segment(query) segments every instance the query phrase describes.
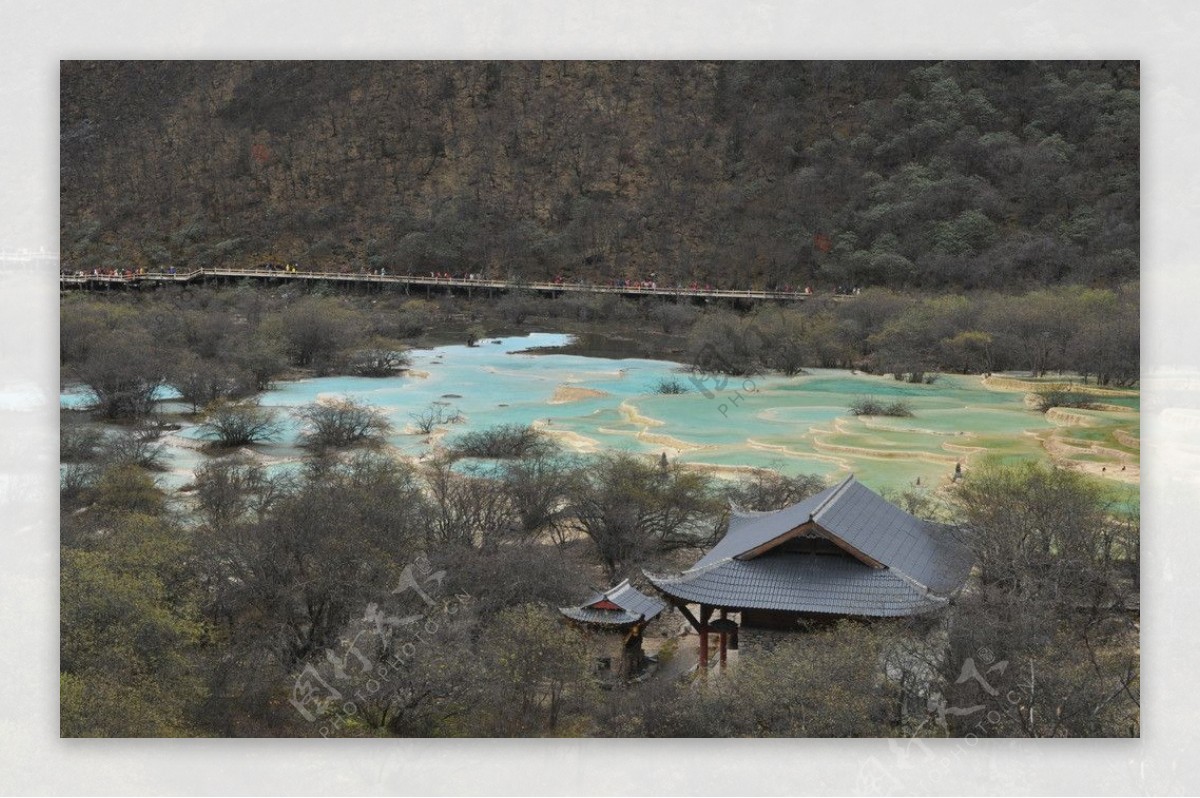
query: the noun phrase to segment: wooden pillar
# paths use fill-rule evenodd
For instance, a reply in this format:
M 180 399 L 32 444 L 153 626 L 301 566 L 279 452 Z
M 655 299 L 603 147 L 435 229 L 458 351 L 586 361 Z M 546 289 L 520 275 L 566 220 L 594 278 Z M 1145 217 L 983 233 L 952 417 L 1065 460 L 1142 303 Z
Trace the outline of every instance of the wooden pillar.
M 727 658 L 727 633 L 723 627 L 720 634 L 719 649 L 719 666 L 721 670 L 725 670 Z M 727 611 L 723 608 L 720 614 L 721 620 L 726 620 Z
M 700 636 L 699 659 L 699 666 L 702 674 L 707 674 L 708 658 L 708 634 L 709 636 L 708 624 L 714 608 L 708 605 L 700 604 L 699 631 Z

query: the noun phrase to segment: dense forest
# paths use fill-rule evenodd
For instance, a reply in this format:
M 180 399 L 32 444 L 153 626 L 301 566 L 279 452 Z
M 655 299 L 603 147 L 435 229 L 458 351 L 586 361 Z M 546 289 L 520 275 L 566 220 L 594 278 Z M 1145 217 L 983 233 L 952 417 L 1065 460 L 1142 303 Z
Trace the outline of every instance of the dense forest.
M 1137 279 L 1139 242 L 1139 70 L 1136 62 L 63 62 L 61 80 L 62 258 L 66 268 L 299 262 L 312 267 L 386 268 L 401 272 L 443 271 L 535 279 L 563 274 L 601 280 L 655 276 L 661 284 L 866 286 L 1019 290 L 1065 282 L 1093 285 Z

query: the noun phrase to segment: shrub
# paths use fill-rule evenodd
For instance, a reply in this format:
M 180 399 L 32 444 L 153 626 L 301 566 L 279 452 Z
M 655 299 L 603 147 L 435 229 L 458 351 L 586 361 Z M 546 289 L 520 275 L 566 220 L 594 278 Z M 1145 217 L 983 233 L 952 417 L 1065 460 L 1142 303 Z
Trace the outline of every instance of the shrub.
M 859 397 L 853 401 L 849 409 L 854 416 L 879 416 L 902 417 L 912 417 L 913 413 L 909 404 L 903 400 L 899 400 L 886 404 L 874 397 Z
M 307 448 L 317 450 L 346 447 L 360 444 L 379 445 L 392 430 L 392 425 L 380 410 L 369 405 L 348 399 L 334 401 L 314 402 L 299 409 L 295 415 L 308 426 L 302 434 L 302 445 Z
M 375 336 L 365 347 L 358 349 L 351 354 L 348 366 L 354 375 L 366 377 L 385 377 L 392 376 L 409 367 L 411 361 L 403 346 L 395 341 Z
M 248 445 L 273 439 L 282 431 L 274 411 L 259 406 L 256 400 L 246 400 L 237 402 L 221 400 L 209 406 L 206 419 L 200 426 L 200 430 L 213 438 L 211 445 L 218 447 L 232 447 Z
M 256 380 L 254 376 L 229 364 L 201 358 L 188 351 L 171 367 L 170 382 L 190 403 L 195 412 L 217 400 L 238 398 L 252 392 Z
M 486 337 L 486 330 L 481 324 L 474 324 L 467 329 L 467 346 L 472 347 L 477 346 L 479 341 Z
M 542 307 L 543 303 L 537 295 L 523 290 L 512 290 L 497 302 L 495 306 L 496 313 L 504 320 L 515 325 L 521 325 L 531 316 L 537 314 Z
M 773 343 L 765 339 L 760 329 L 750 322 L 725 314 L 713 314 L 701 318 L 692 329 L 689 338 L 690 361 L 696 370 L 710 374 L 725 374 L 735 376 L 746 376 L 760 373 L 764 370 L 763 353 Z
M 685 384 L 676 377 L 667 377 L 659 380 L 654 387 L 654 392 L 661 394 L 674 395 L 685 394 L 689 390 Z
M 454 445 L 453 454 L 457 457 L 470 457 L 494 459 L 519 458 L 546 453 L 552 446 L 544 434 L 528 425 L 506 424 L 464 434 Z
M 689 330 L 700 313 L 694 306 L 669 303 L 663 303 L 654 308 L 649 315 L 659 324 L 663 333 L 669 334 Z
M 109 463 L 115 465 L 133 465 L 147 470 L 158 471 L 166 470 L 164 445 L 157 442 L 159 434 L 152 429 L 123 431 L 108 438 L 103 445 L 103 458 Z
M 96 465 L 89 463 L 65 463 L 60 469 L 60 498 L 63 503 L 64 508 L 73 507 L 83 500 L 94 486 L 100 472 Z
M 81 462 L 90 462 L 96 460 L 100 456 L 104 440 L 104 435 L 99 429 L 87 426 L 63 413 L 60 430 L 60 461 L 64 463 Z
M 1055 407 L 1059 407 L 1079 409 L 1094 409 L 1098 406 L 1094 395 L 1069 388 L 1065 386 L 1060 386 L 1039 391 L 1035 395 L 1035 405 L 1040 412 L 1045 413 Z

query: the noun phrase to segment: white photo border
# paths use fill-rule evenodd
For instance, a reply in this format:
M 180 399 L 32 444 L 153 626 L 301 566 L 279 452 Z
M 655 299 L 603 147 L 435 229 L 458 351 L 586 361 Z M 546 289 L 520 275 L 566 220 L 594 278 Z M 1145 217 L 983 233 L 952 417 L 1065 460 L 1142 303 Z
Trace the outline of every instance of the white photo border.
M 965 0 L 738 2 L 405 1 L 167 3 L 133 0 L 118 4 L 4 0 L 0 38 L 0 235 L 0 375 L 0 794 L 660 794 L 1159 794 L 1200 791 L 1200 696 L 1193 679 L 1200 659 L 1200 584 L 1190 572 L 1200 553 L 1196 526 L 1200 463 L 1199 269 L 1194 241 L 1200 198 L 1200 47 L 1200 6 L 1182 0 L 1152 3 Z M 1139 740 L 1034 740 L 928 741 L 933 756 L 887 740 L 64 740 L 58 738 L 57 329 L 57 268 L 37 254 L 58 251 L 58 61 L 103 58 L 535 58 L 907 59 L 1140 58 L 1142 66 L 1143 240 L 1143 576 L 1144 716 Z

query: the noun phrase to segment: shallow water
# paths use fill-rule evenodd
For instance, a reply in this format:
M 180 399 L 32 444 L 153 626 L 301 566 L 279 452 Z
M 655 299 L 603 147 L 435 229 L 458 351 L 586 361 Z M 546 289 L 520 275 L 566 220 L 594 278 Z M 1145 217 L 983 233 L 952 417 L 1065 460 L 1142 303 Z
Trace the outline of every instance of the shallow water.
M 1009 459 L 1048 457 L 1043 438 L 1059 439 L 1060 456 L 1082 463 L 1136 464 L 1138 431 L 1137 395 L 1120 398 L 1133 412 L 1085 412 L 1057 420 L 1027 409 L 1024 392 L 987 389 L 979 377 L 941 376 L 933 385 L 909 385 L 890 378 L 818 369 L 799 377 L 712 378 L 685 373 L 678 363 L 642 359 L 610 359 L 559 354 L 533 354 L 522 350 L 563 345 L 569 336 L 538 333 L 484 342 L 477 347 L 447 346 L 413 352 L 410 375 L 383 379 L 333 377 L 295 381 L 261 396 L 262 404 L 287 412 L 319 399 L 347 396 L 383 408 L 397 429 L 389 442 L 405 455 L 426 456 L 437 442 L 414 431 L 411 418 L 434 403 L 463 414 L 465 422 L 448 426 L 440 444 L 451 444 L 465 432 L 500 424 L 536 424 L 578 452 L 617 449 L 656 456 L 663 452 L 682 462 L 717 467 L 725 474 L 744 467 L 770 467 L 789 474 L 812 473 L 832 478 L 852 472 L 875 489 L 937 484 L 950 478 L 957 462 L 969 463 L 987 451 Z M 194 425 L 179 431 L 165 483 L 178 487 L 207 456 L 190 448 L 203 440 Z M 855 398 L 870 395 L 889 401 L 904 399 L 915 413 L 913 418 L 856 418 L 846 409 Z M 289 416 L 281 441 L 257 449 L 276 468 L 288 468 L 302 456 L 295 444 L 301 427 Z M 664 395 L 653 392 L 658 380 L 674 376 L 687 386 L 688 394 Z M 81 403 L 80 393 L 63 397 L 64 406 Z

